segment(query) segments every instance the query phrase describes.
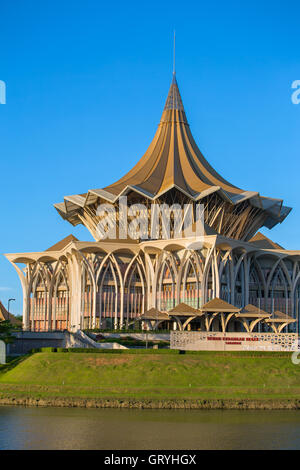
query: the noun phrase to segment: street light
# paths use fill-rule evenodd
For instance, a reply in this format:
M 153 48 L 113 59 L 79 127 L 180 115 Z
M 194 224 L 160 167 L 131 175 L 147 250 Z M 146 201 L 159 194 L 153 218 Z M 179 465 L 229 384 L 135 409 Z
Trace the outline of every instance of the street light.
M 10 298 L 8 301 L 8 315 L 10 312 L 10 302 L 17 300 L 14 298 Z M 9 319 L 9 314 L 8 316 L 8 321 Z

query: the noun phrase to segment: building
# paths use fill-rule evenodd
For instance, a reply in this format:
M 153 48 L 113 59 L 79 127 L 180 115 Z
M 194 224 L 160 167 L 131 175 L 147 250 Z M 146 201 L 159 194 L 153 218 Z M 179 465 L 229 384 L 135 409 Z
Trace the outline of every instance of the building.
M 258 232 L 263 226 L 271 229 L 286 218 L 291 209 L 283 205 L 283 200 L 265 197 L 254 191 L 245 191 L 227 181 L 212 168 L 200 151 L 191 133 L 174 73 L 162 116 L 154 138 L 146 152 L 134 168 L 118 181 L 102 189 L 91 190 L 84 194 L 69 196 L 54 206 L 61 217 L 72 225 L 83 224 L 93 236 L 94 242 L 79 241 L 72 235 L 43 252 L 10 254 L 6 255 L 17 271 L 22 285 L 24 302 L 23 315 L 25 329 L 36 331 L 127 326 L 152 308 L 165 313 L 183 304 L 199 310 L 212 299 L 220 299 L 240 310 L 250 304 L 260 311 L 269 314 L 269 320 L 280 314 L 299 319 L 300 273 L 300 251 L 286 250 Z M 119 200 L 126 195 L 128 204 L 143 204 L 146 219 L 152 206 L 178 204 L 182 209 L 186 203 L 192 207 L 192 227 L 195 222 L 196 205 L 202 203 L 204 218 L 204 234 L 201 245 L 197 237 L 176 237 L 175 226 L 171 224 L 169 239 L 161 238 L 164 223 L 160 220 L 156 239 L 148 227 L 148 239 L 134 239 L 119 236 L 125 223 Z M 98 229 L 101 218 L 98 211 L 99 204 L 107 203 L 115 208 L 118 238 L 104 240 Z M 256 328 L 268 329 L 273 322 L 257 322 Z M 295 331 L 297 323 L 288 321 L 284 330 Z M 218 322 L 209 322 L 212 329 L 221 328 Z M 230 327 L 245 329 L 241 321 Z M 196 328 L 191 320 L 190 329 Z

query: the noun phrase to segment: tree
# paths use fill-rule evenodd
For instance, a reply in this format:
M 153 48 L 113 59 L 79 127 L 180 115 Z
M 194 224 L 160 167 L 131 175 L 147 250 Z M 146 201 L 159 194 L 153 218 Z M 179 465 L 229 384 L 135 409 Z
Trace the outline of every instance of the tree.
M 14 326 L 10 323 L 11 322 L 6 320 L 1 322 L 0 323 L 0 339 L 4 341 L 6 343 L 13 343 L 14 341 L 14 337 L 12 336 L 11 332 L 14 328 Z

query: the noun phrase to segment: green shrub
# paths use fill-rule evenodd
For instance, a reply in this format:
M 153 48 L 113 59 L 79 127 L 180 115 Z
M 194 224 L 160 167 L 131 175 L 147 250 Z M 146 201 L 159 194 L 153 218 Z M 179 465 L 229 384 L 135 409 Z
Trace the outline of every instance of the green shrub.
M 101 349 L 79 348 L 70 348 L 69 347 L 68 352 L 75 353 L 82 353 L 105 354 L 131 354 L 135 355 L 140 354 L 178 354 L 178 351 L 174 350 L 164 349 L 129 349 L 125 350 L 121 349 Z
M 244 357 L 249 358 L 272 358 L 270 357 L 282 358 L 289 357 L 290 352 L 271 351 L 186 351 L 171 349 L 151 349 L 153 348 L 145 349 L 107 349 L 85 348 L 57 348 L 49 347 L 47 348 L 35 348 L 30 351 L 30 353 L 40 353 L 38 352 L 47 353 L 51 352 L 55 353 L 58 352 L 81 353 L 104 354 L 129 354 L 133 355 L 154 354 L 158 355 L 163 354 L 176 355 L 182 354 L 204 356 L 211 356 L 212 354 L 218 357 L 227 357 L 240 358 Z

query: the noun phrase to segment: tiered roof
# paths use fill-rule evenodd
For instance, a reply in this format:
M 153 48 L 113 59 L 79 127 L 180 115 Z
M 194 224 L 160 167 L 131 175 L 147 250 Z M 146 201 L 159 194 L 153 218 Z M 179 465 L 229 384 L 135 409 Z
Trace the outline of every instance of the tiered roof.
M 83 211 L 100 201 L 116 202 L 120 196 L 133 192 L 151 200 L 155 200 L 170 190 L 175 188 L 193 201 L 200 201 L 214 193 L 233 207 L 247 200 L 253 208 L 259 209 L 264 212 L 264 216 L 260 218 L 261 224 L 271 228 L 285 219 L 292 208 L 283 206 L 283 200 L 263 197 L 256 191 L 245 191 L 227 181 L 212 168 L 200 151 L 191 133 L 184 109 L 175 74 L 174 75 L 159 126 L 153 140 L 145 154 L 135 166 L 126 175 L 116 182 L 102 189 L 93 189 L 82 195 L 65 196 L 64 202 L 54 205 L 60 215 L 74 225 L 86 222 L 82 216 Z

